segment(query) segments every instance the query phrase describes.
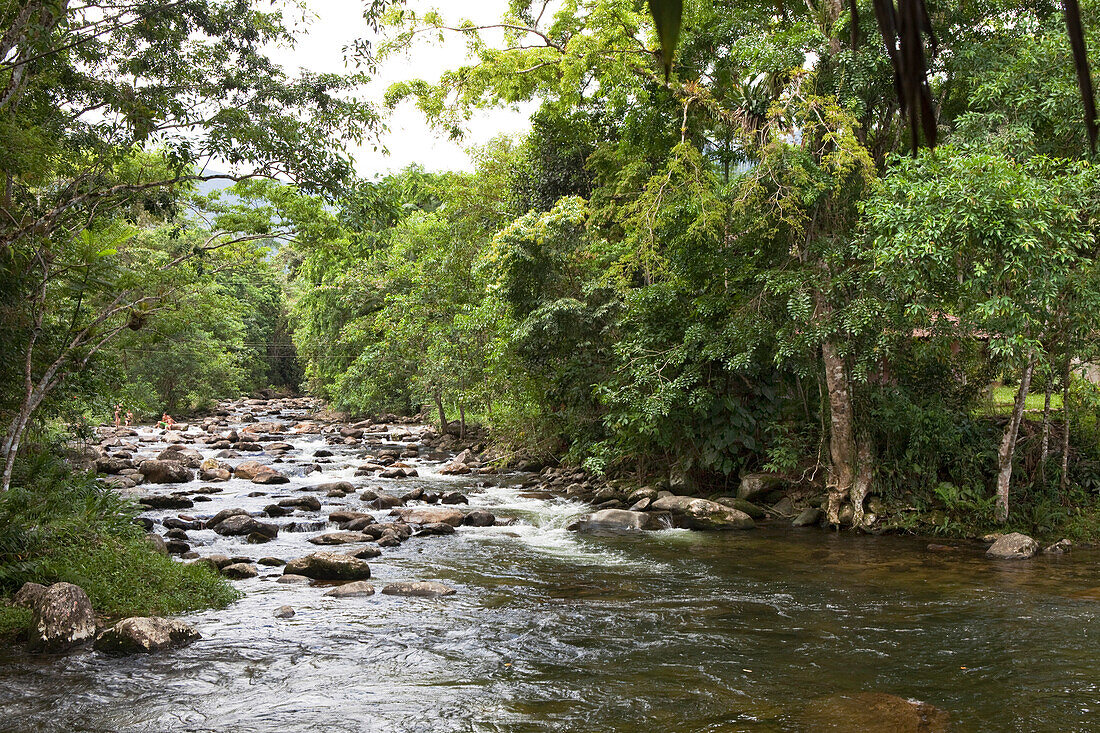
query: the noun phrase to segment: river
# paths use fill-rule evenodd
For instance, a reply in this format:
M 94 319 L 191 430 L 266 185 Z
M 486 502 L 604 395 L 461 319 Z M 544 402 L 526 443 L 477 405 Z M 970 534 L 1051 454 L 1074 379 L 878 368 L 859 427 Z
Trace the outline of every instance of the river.
M 208 514 L 237 505 L 254 511 L 311 483 L 347 479 L 363 486 L 463 490 L 474 507 L 519 520 L 513 527 L 460 528 L 454 535 L 412 538 L 370 562 L 375 586 L 399 580 L 437 580 L 457 588 L 457 595 L 433 599 L 389 596 L 337 599 L 323 596 L 325 588 L 274 583 L 282 569 L 260 566 L 260 578 L 234 582 L 244 596 L 229 608 L 188 616 L 204 637 L 185 649 L 116 659 L 91 652 L 38 657 L 0 649 L 0 730 L 11 731 L 789 731 L 877 729 L 859 722 L 858 697 L 851 715 L 834 702 L 859 693 L 884 693 L 926 702 L 946 712 L 958 731 L 1100 731 L 1100 555 L 1091 550 L 1018 562 L 992 562 L 973 544 L 950 553 L 930 552 L 918 538 L 860 536 L 774 526 L 745 532 L 707 533 L 675 529 L 620 536 L 577 535 L 564 529 L 586 506 L 564 499 L 529 498 L 520 488 L 524 475 L 442 477 L 440 455 L 412 460 L 421 476 L 403 479 L 353 478 L 361 447 L 331 447 L 317 434 L 290 437 L 292 458 L 305 465 L 322 446 L 337 453 L 322 475 L 293 475 L 290 485 L 262 486 L 236 479 L 218 485 L 224 490 L 188 512 Z M 305 541 L 317 532 L 282 532 L 270 544 L 250 545 L 204 530 L 187 533 L 199 553 L 294 558 L 319 550 Z M 270 521 L 300 521 L 362 504 L 353 493 L 345 499 L 325 498 L 322 512 Z M 272 612 L 285 604 L 296 609 L 293 619 L 276 619 Z M 180 512 L 152 511 L 157 520 Z

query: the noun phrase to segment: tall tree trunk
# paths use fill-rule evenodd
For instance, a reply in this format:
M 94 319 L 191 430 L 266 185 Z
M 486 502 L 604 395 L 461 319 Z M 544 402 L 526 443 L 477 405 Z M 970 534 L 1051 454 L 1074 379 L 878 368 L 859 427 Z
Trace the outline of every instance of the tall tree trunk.
M 442 435 L 446 435 L 448 426 L 448 423 L 445 414 L 442 400 L 441 389 L 437 388 L 432 392 L 438 412 L 441 427 L 440 430 Z
M 1007 521 L 1009 508 L 1009 493 L 1018 431 L 1023 418 L 1025 405 L 1036 360 L 1032 354 L 1022 374 L 1012 413 L 1001 443 L 998 455 L 998 470 L 996 492 L 995 518 L 997 522 L 1003 523 Z
M 460 415 L 460 433 L 459 437 L 464 440 L 466 436 L 466 420 L 465 415 L 464 406 L 460 401 L 459 405 Z
M 1070 442 L 1070 387 L 1071 367 L 1069 359 L 1067 359 L 1064 375 L 1063 390 L 1063 424 L 1060 486 L 1060 490 L 1064 494 L 1068 488 L 1068 462 Z
M 833 525 L 839 525 L 839 514 L 843 502 L 849 498 L 855 475 L 856 449 L 853 410 L 847 363 L 839 353 L 834 343 L 827 339 L 822 345 L 822 350 L 830 412 L 830 464 L 827 482 L 828 497 L 826 511 L 826 520 Z
M 1050 438 L 1050 421 L 1052 390 L 1051 380 L 1048 379 L 1044 393 L 1044 405 L 1042 425 L 1041 453 L 1040 460 L 1040 482 L 1044 487 L 1046 484 L 1046 465 L 1049 458 Z
M 865 498 L 869 494 L 874 476 L 874 453 L 871 441 L 867 436 L 861 435 L 857 442 L 857 465 L 853 485 L 851 491 L 851 500 L 853 508 L 853 528 L 860 528 L 864 526 L 865 520 L 864 504 Z

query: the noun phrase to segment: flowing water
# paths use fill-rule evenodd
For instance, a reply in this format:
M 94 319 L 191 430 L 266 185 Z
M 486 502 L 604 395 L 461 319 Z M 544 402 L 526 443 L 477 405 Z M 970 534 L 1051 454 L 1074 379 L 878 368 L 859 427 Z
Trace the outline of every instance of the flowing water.
M 929 552 L 925 540 L 865 537 L 775 527 L 735 533 L 699 533 L 676 529 L 628 536 L 579 536 L 564 527 L 586 507 L 563 499 L 533 499 L 519 487 L 523 476 L 439 476 L 440 460 L 416 459 L 420 478 L 351 480 L 400 492 L 419 486 L 463 490 L 473 506 L 520 520 L 511 527 L 461 528 L 452 536 L 414 537 L 370 562 L 375 586 L 398 580 L 438 580 L 457 588 L 457 595 L 433 599 L 387 596 L 341 599 L 324 597 L 325 588 L 276 584 L 280 569 L 261 567 L 261 578 L 235 582 L 244 597 L 229 608 L 187 616 L 204 638 L 181 650 L 116 659 L 87 651 L 61 656 L 32 656 L 0 649 L 0 731 L 813 731 L 835 722 L 839 729 L 888 730 L 849 720 L 835 701 L 857 693 L 884 693 L 927 702 L 949 713 L 954 731 L 1100 731 L 1100 555 L 1090 550 L 1014 563 L 986 561 L 977 545 L 949 553 Z M 237 505 L 255 511 L 303 486 L 352 477 L 360 448 L 341 448 L 323 473 L 294 477 L 289 485 L 260 487 L 238 479 L 218 485 L 224 490 L 188 512 L 206 514 Z M 203 530 L 188 533 L 200 554 L 298 557 L 320 549 L 305 541 L 317 532 L 281 532 L 274 542 L 253 546 Z M 273 522 L 316 520 L 337 509 L 363 506 L 355 495 L 325 500 L 321 514 L 300 512 Z M 325 444 L 319 435 L 288 437 L 302 466 Z M 272 611 L 287 604 L 297 611 L 291 619 L 275 619 Z M 178 512 L 148 512 L 158 519 Z

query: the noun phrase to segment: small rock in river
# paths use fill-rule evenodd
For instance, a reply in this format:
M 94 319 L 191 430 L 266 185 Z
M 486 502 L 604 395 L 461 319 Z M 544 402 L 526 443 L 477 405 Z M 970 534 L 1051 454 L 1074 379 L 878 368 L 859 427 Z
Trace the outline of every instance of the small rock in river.
M 235 563 L 224 567 L 221 571 L 224 576 L 233 579 L 250 579 L 258 576 L 258 572 L 256 568 L 250 564 L 244 563 Z
M 821 510 L 813 507 L 808 507 L 801 512 L 792 522 L 792 526 L 799 527 L 803 527 L 815 525 L 820 521 L 821 515 Z
M 402 582 L 389 584 L 383 588 L 382 593 L 388 595 L 426 597 L 434 597 L 454 595 L 458 591 L 441 583 L 428 581 L 420 582 Z
M 987 556 L 998 559 L 1028 559 L 1037 553 L 1039 549 L 1038 543 L 1032 538 L 1021 533 L 1011 533 L 999 537 L 987 551 Z
M 484 510 L 474 510 L 465 515 L 463 522 L 464 525 L 476 527 L 486 527 L 493 526 L 496 518 L 492 513 Z
M 1063 554 L 1069 552 L 1072 548 L 1072 542 L 1066 538 L 1054 543 L 1043 549 L 1043 552 L 1047 554 Z
M 288 605 L 283 605 L 276 609 L 273 614 L 274 618 L 285 619 L 291 618 L 296 615 L 294 609 Z
M 376 547 L 367 546 L 354 550 L 348 551 L 344 554 L 363 560 L 375 558 L 381 555 L 381 550 Z
M 454 534 L 455 530 L 454 526 L 441 522 L 422 524 L 415 535 L 439 535 Z
M 374 595 L 375 589 L 373 585 L 364 581 L 356 581 L 339 586 L 323 595 L 336 598 L 363 597 Z
M 292 574 L 284 574 L 277 579 L 276 582 L 282 584 L 307 584 L 310 582 L 310 578 L 302 575 Z
M 311 544 L 320 545 L 335 545 L 356 543 L 369 541 L 371 537 L 361 532 L 347 531 L 339 531 L 315 536 L 308 539 Z
M 110 654 L 148 653 L 154 651 L 186 645 L 202 637 L 195 628 L 179 620 L 154 617 L 132 617 L 123 620 L 100 634 L 94 642 L 94 647 L 99 651 Z

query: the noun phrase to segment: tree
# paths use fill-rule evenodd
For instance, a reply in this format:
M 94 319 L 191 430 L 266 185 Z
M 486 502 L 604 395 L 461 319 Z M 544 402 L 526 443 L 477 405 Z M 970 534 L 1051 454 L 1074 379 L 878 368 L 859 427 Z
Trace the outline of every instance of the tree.
M 68 371 L 86 364 L 109 341 L 127 328 L 139 328 L 182 289 L 178 275 L 205 252 L 226 246 L 227 237 L 214 236 L 191 250 L 148 262 L 129 257 L 118 228 L 141 211 L 171 216 L 178 191 L 194 181 L 289 175 L 311 190 L 332 190 L 351 170 L 341 144 L 362 138 L 377 123 L 373 110 L 348 95 L 361 76 L 311 75 L 290 78 L 262 52 L 265 44 L 294 42 L 280 11 L 262 12 L 242 3 L 214 0 L 165 3 L 113 0 L 89 5 L 35 0 L 7 6 L 0 14 L 4 31 L 0 60 L 0 148 L 17 153 L 0 159 L 0 255 L 19 286 L 7 295 L 14 308 L 7 312 L 24 336 L 11 345 L 21 364 L 22 394 L 12 402 L 4 444 L 5 473 L 0 490 L 8 488 L 12 462 L 30 418 Z M 211 161 L 229 170 L 223 173 L 206 172 Z M 53 306 L 72 307 L 66 314 L 55 312 Z
M 1019 378 L 1019 389 L 998 450 L 996 489 L 996 519 L 1007 521 L 1016 442 L 1035 366 L 1072 359 L 1080 342 L 1064 339 L 1065 332 L 1088 333 L 1097 327 L 1095 310 L 1084 305 L 1095 301 L 1096 242 L 1087 219 L 1083 215 L 1081 194 L 1094 186 L 1095 172 L 1086 164 L 1072 166 L 1038 157 L 1021 164 L 1001 156 L 944 147 L 934 155 L 924 154 L 914 161 L 899 161 L 868 208 L 870 228 L 875 233 L 874 256 L 877 271 L 892 297 L 906 304 L 917 323 L 953 333 L 958 340 L 988 338 L 993 357 Z

